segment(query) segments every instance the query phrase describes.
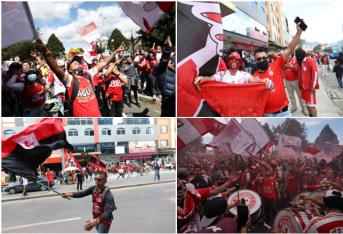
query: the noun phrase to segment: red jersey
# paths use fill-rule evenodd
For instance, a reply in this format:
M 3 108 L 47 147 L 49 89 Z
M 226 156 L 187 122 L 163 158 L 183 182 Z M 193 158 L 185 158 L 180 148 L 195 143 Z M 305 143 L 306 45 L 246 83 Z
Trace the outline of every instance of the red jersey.
M 285 79 L 289 81 L 290 81 L 298 80 L 298 71 L 297 62 L 295 57 L 293 57 L 287 64 L 291 65 L 293 67 L 289 68 L 285 68 L 284 75 L 285 73 Z
M 105 201 L 102 196 L 102 193 L 99 193 L 95 188 L 95 190 L 92 194 L 92 200 L 93 204 L 92 211 L 94 220 L 95 219 L 101 216 L 105 209 Z M 107 219 L 109 220 L 103 220 L 101 223 L 106 225 L 110 225 L 111 223 L 111 219 Z
M 273 178 L 263 178 L 262 184 L 263 188 L 263 197 L 274 200 L 277 198 L 277 192 L 275 188 L 276 185 L 278 184 L 276 179 L 274 178 L 276 177 L 271 177 Z
M 268 78 L 274 82 L 275 89 L 271 90 L 271 91 L 265 107 L 265 113 L 271 113 L 279 111 L 289 104 L 289 102 L 286 93 L 282 74 L 284 66 L 286 62 L 281 55 L 274 61 L 270 64 L 268 69 L 264 72 L 261 73 L 257 71 L 254 74 L 254 76 L 259 78 L 262 79 Z
M 313 217 L 315 218 L 311 219 L 310 223 L 305 229 L 305 233 L 343 233 L 343 214 L 341 213 L 335 213 L 331 212 L 324 216 Z
M 149 72 L 153 73 L 155 68 L 155 67 L 158 63 L 156 59 L 152 60 L 151 60 L 149 65 L 150 67 L 150 68 Z
M 328 65 L 329 63 L 328 57 L 326 56 L 325 55 L 322 59 L 323 61 L 323 65 Z
M 45 91 L 43 85 L 38 82 L 36 82 L 31 85 L 25 84 L 23 91 L 23 107 L 26 108 L 36 108 L 40 107 L 44 104 L 45 100 Z
M 46 179 L 48 182 L 52 182 L 54 177 L 53 173 L 50 171 L 51 172 L 46 172 L 45 175 Z
M 298 179 L 297 175 L 290 173 L 287 176 L 287 192 L 294 195 L 298 193 Z
M 110 97 L 108 98 L 114 101 L 121 101 L 123 98 L 123 91 L 122 87 L 123 83 L 122 82 L 116 75 L 112 74 L 110 74 L 109 77 L 109 85 L 106 91 L 106 96 Z
M 99 109 L 98 101 L 97 100 L 94 92 L 93 87 L 89 80 L 83 77 L 82 77 L 78 79 L 79 85 L 79 89 L 78 94 L 73 103 L 73 116 L 78 117 L 101 117 L 101 115 Z M 68 96 L 71 97 L 72 93 L 73 86 L 73 82 L 72 81 L 70 87 L 68 87 Z
M 313 58 L 309 57 L 306 57 L 303 61 L 299 71 L 299 85 L 300 89 L 305 90 L 310 90 L 312 86 L 313 87 L 318 89 L 319 88 L 318 77 L 318 68 L 316 62 Z

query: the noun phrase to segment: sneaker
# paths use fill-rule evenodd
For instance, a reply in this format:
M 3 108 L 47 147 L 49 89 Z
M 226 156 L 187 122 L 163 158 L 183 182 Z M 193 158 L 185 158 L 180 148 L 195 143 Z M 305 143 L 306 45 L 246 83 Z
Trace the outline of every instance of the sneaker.
M 293 112 L 297 111 L 297 108 L 291 108 L 291 113 L 295 113 Z
M 302 112 L 305 116 L 308 116 L 309 114 L 307 110 L 305 109 L 303 109 Z
M 141 106 L 140 102 L 138 102 L 136 103 L 137 107 L 141 107 Z

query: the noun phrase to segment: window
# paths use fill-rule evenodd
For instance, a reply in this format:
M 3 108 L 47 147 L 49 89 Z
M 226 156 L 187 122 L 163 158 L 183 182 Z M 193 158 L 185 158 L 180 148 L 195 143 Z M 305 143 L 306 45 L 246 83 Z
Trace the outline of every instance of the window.
M 85 128 L 84 135 L 87 136 L 94 136 L 94 130 L 89 128 L 88 128 L 86 130 Z
M 99 118 L 98 120 L 98 124 L 101 125 L 113 125 L 113 119 L 111 118 Z
M 68 136 L 78 136 L 78 132 L 77 129 L 72 129 L 68 130 Z
M 136 127 L 132 129 L 132 134 L 136 135 L 139 134 L 140 134 L 140 128 Z
M 160 133 L 167 133 L 168 131 L 168 126 L 166 125 L 161 125 L 160 128 Z
M 149 118 L 127 118 L 123 120 L 124 122 L 124 124 L 133 125 L 149 124 L 150 124 Z
M 153 128 L 149 127 L 147 128 L 146 129 L 146 134 L 148 135 L 152 134 L 152 129 Z
M 168 146 L 168 140 L 160 140 L 160 147 L 164 147 Z
M 125 135 L 125 129 L 123 128 L 118 128 L 116 132 L 117 132 L 117 135 Z
M 13 130 L 9 129 L 10 130 L 5 130 L 4 133 L 4 137 L 8 137 L 17 133 Z
M 115 147 L 114 142 L 111 142 L 107 143 L 100 143 L 101 151 L 102 155 L 108 155 L 115 154 Z
M 103 128 L 105 129 L 102 129 L 102 135 L 109 135 L 110 137 L 111 133 L 111 129 L 107 128 Z

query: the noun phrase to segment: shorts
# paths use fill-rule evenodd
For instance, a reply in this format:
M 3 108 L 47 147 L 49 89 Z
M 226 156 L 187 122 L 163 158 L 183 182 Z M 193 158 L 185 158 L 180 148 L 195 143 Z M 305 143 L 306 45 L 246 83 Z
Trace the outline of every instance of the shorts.
M 311 90 L 301 90 L 302 96 L 302 98 L 305 102 L 307 106 L 311 107 L 315 107 L 316 103 L 316 97 L 315 93 L 312 93 Z

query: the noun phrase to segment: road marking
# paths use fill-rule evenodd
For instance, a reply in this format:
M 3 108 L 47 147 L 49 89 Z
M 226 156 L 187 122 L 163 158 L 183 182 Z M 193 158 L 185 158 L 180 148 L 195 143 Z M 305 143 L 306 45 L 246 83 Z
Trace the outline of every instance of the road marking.
M 32 227 L 37 226 L 49 224 L 55 223 L 68 222 L 78 220 L 82 219 L 80 218 L 82 217 L 77 217 L 75 218 L 63 219 L 51 221 L 36 223 L 24 225 L 11 227 L 6 228 L 2 228 L 2 232 L 5 231 L 7 231 L 15 229 L 19 229 Z

